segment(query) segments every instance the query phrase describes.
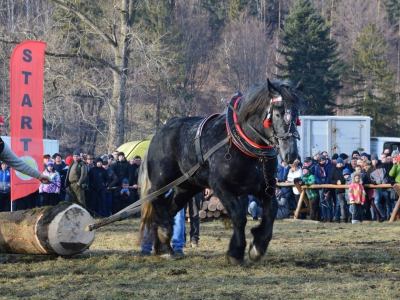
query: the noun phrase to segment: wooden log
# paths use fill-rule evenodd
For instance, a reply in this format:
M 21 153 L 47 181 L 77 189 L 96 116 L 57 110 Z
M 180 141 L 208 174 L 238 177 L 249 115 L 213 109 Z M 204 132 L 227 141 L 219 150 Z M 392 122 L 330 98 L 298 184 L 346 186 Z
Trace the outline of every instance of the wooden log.
M 209 201 L 203 201 L 203 203 L 201 209 L 205 211 L 206 210 L 207 210 L 209 203 Z
M 209 218 L 213 217 L 213 212 L 212 211 L 208 211 L 206 212 L 207 218 Z
M 217 210 L 213 212 L 213 217 L 216 218 L 220 217 L 221 213 L 219 210 Z
M 221 212 L 224 214 L 228 214 L 228 213 L 226 209 L 225 209 Z
M 226 208 L 224 206 L 220 201 L 217 205 L 217 210 L 222 211 Z
M 210 201 L 210 204 L 208 206 L 208 210 L 212 212 L 216 211 L 217 207 L 217 204 L 215 203 L 211 203 Z
M 95 235 L 94 231 L 89 232 L 85 230 L 86 225 L 93 223 L 93 219 L 87 211 L 80 206 L 75 204 L 63 204 L 53 207 L 45 207 L 29 210 L 0 213 L 0 252 L 6 253 L 27 254 L 48 254 L 71 255 L 83 252 L 91 245 L 94 239 Z
M 212 203 L 216 204 L 220 202 L 219 198 L 215 197 L 217 196 L 212 196 L 209 200 L 210 203 Z
M 206 218 L 207 216 L 207 214 L 205 210 L 199 210 L 199 218 L 202 219 Z

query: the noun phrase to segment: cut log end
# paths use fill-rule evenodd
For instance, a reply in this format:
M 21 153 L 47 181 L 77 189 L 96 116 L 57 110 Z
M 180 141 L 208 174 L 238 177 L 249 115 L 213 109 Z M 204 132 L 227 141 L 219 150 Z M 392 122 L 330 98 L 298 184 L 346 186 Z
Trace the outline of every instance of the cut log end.
M 60 255 L 71 255 L 83 252 L 93 243 L 95 235 L 95 231 L 86 231 L 85 227 L 94 221 L 89 213 L 79 205 L 73 204 L 63 211 L 57 214 L 49 226 L 48 235 L 49 239 L 49 243 L 56 253 Z

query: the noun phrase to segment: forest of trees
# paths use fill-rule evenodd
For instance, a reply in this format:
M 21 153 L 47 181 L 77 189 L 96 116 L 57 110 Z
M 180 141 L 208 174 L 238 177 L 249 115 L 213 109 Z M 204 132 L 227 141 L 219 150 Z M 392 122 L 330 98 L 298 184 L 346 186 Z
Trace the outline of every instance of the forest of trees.
M 108 152 L 127 141 L 145 139 L 152 134 L 171 116 L 209 115 L 224 110 L 220 98 L 229 98 L 238 90 L 244 92 L 253 84 L 270 80 L 289 80 L 295 83 L 302 81 L 304 85 L 303 95 L 306 102 L 302 115 L 366 115 L 372 117 L 371 136 L 400 136 L 399 104 L 400 58 L 400 0 L 109 0 L 0 0 L 0 61 L 2 69 L 0 80 L 0 113 L 7 122 L 10 118 L 9 87 L 9 62 L 13 47 L 25 40 L 41 40 L 47 43 L 45 62 L 44 103 L 44 138 L 60 140 L 61 152 L 68 154 L 77 148 L 96 155 Z

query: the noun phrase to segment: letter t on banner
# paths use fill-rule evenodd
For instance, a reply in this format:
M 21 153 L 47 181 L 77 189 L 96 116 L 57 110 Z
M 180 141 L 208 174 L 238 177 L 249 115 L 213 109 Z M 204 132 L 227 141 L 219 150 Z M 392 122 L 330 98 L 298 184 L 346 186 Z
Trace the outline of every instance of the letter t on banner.
M 10 92 L 11 114 L 10 118 L 11 148 L 15 154 L 31 166 L 43 172 L 43 98 L 44 58 L 46 43 L 39 41 L 26 41 L 17 45 L 11 55 L 10 68 Z M 35 179 L 29 176 L 13 170 L 11 174 L 11 201 L 28 195 L 36 191 L 39 186 L 39 182 Z

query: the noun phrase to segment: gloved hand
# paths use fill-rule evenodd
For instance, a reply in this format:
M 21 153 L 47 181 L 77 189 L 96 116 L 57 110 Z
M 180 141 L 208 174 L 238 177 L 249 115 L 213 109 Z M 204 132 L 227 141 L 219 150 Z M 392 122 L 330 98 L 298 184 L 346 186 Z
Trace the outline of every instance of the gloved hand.
M 298 178 L 294 178 L 293 182 L 296 183 L 302 182 L 302 180 L 299 176 Z

